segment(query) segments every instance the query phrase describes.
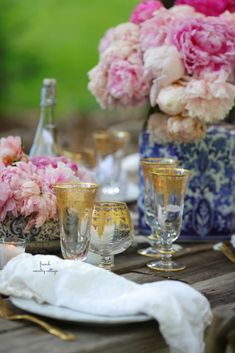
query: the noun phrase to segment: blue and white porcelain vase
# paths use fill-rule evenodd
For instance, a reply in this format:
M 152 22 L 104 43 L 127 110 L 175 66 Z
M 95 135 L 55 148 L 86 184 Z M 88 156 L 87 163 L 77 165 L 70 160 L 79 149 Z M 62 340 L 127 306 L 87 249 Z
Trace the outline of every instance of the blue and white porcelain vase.
M 49 254 L 60 254 L 60 230 L 59 223 L 56 219 L 55 221 L 51 220 L 46 221 L 40 228 L 32 227 L 29 232 L 25 233 L 25 229 L 28 219 L 22 216 L 16 217 L 10 215 L 5 218 L 5 220 L 0 223 L 0 237 L 13 237 L 26 238 L 26 252 L 34 253 Z
M 183 223 L 180 239 L 183 241 L 213 241 L 229 239 L 231 235 L 235 230 L 235 129 L 230 125 L 216 125 L 208 128 L 205 138 L 199 142 L 187 143 L 171 143 L 161 144 L 153 143 L 149 131 L 143 131 L 140 136 L 140 158 L 151 157 L 173 157 L 179 159 L 181 167 L 188 169 L 192 171 L 192 175 L 185 200 Z M 143 175 L 140 167 L 139 176 L 139 180 L 140 192 L 138 201 L 139 221 L 139 229 L 142 234 L 149 234 L 149 229 L 144 220 L 144 198 Z

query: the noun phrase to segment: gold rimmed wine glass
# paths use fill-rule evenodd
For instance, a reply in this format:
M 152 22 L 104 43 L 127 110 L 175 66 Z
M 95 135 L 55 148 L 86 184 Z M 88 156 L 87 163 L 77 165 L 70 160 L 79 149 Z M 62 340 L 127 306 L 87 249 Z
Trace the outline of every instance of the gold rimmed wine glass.
M 141 160 L 141 165 L 143 170 L 144 182 L 144 204 L 145 210 L 144 208 L 145 220 L 146 224 L 150 227 L 151 231 L 149 238 L 152 242 L 152 246 L 142 249 L 138 250 L 139 255 L 154 257 L 159 257 L 159 253 L 158 249 L 159 245 L 159 239 L 158 232 L 159 234 L 159 229 L 154 208 L 154 195 L 152 181 L 152 177 L 151 173 L 156 171 L 160 168 L 164 167 L 169 168 L 173 168 L 177 166 L 179 162 L 175 159 L 169 157 L 157 158 L 151 157 L 153 158 L 145 158 Z
M 161 259 L 147 264 L 148 267 L 155 270 L 169 272 L 183 270 L 185 266 L 172 261 L 172 254 L 175 252 L 172 247 L 175 240 L 179 237 L 181 229 L 184 204 L 184 197 L 191 172 L 188 170 L 180 168 L 159 168 L 156 172 L 152 173 L 152 177 L 155 200 L 155 209 L 157 221 L 159 228 L 159 233 L 160 243 L 159 252 L 161 255 Z
M 57 200 L 57 207 L 59 212 L 60 230 L 60 241 L 62 254 L 65 259 L 74 259 L 85 260 L 87 256 L 90 240 L 90 229 L 92 214 L 98 187 L 95 183 L 78 182 L 76 183 L 66 183 L 56 184 L 54 188 Z
M 90 249 L 101 256 L 100 262 L 98 266 L 110 270 L 114 267 L 113 259 L 113 255 L 120 253 L 127 249 L 132 244 L 132 233 L 133 229 L 129 211 L 125 202 L 96 202 L 95 205 L 92 217 L 91 234 L 91 242 Z

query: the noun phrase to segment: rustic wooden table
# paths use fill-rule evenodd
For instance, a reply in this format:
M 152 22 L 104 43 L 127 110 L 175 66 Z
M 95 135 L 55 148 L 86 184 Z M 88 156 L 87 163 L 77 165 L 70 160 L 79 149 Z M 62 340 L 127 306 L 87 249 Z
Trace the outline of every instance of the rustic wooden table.
M 46 320 L 64 329 L 74 333 L 77 337 L 77 341 L 65 342 L 45 332 L 37 326 L 31 323 L 24 321 L 9 321 L 0 319 L 0 352 L 3 353 L 72 353 L 121 353 L 125 352 L 132 353 L 151 353 L 168 352 L 166 345 L 159 332 L 157 322 L 153 321 L 148 322 L 116 326 L 104 326 L 77 324 L 69 324 L 54 320 Z M 231 262 L 220 252 L 210 250 L 191 255 L 184 256 L 180 260 L 188 267 L 183 271 L 174 273 L 168 276 L 167 274 L 152 271 L 145 266 L 150 259 L 137 255 L 136 248 L 130 248 L 128 251 L 116 257 L 116 272 L 125 277 L 138 283 L 144 283 L 158 281 L 167 278 L 185 282 L 202 292 L 210 301 L 212 308 L 219 307 L 230 310 L 235 309 L 235 265 Z

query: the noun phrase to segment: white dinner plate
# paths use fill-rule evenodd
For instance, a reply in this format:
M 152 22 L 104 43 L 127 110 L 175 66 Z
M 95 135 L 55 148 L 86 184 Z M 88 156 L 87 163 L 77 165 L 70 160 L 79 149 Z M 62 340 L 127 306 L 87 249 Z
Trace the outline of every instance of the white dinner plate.
M 65 321 L 82 323 L 91 324 L 125 324 L 129 323 L 142 322 L 152 320 L 149 316 L 143 314 L 126 316 L 109 316 L 93 315 L 69 309 L 63 307 L 59 307 L 48 304 L 39 304 L 34 301 L 35 300 L 12 297 L 10 297 L 11 302 L 17 307 L 26 311 L 43 316 L 50 318 L 57 319 Z

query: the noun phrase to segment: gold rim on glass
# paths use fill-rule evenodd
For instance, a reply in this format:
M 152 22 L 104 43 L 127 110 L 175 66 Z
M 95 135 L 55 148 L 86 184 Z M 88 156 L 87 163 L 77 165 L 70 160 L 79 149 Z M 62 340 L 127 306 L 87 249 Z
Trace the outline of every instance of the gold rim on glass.
M 176 159 L 169 157 L 147 157 L 149 158 L 145 158 L 141 159 L 141 163 L 143 164 L 147 164 L 147 165 L 151 164 L 168 165 L 174 165 L 174 164 L 178 165 L 179 163 L 180 162 Z
M 183 177 L 192 175 L 192 172 L 186 169 L 180 168 L 158 168 L 157 170 L 150 174 L 155 175 L 157 175 L 169 177 Z
M 72 182 L 69 182 L 65 183 L 59 183 L 54 185 L 53 188 L 56 189 L 66 189 L 70 188 L 82 189 L 86 188 L 93 189 L 97 189 L 98 187 L 98 185 L 94 183 L 86 182 L 78 182 L 70 183 Z

